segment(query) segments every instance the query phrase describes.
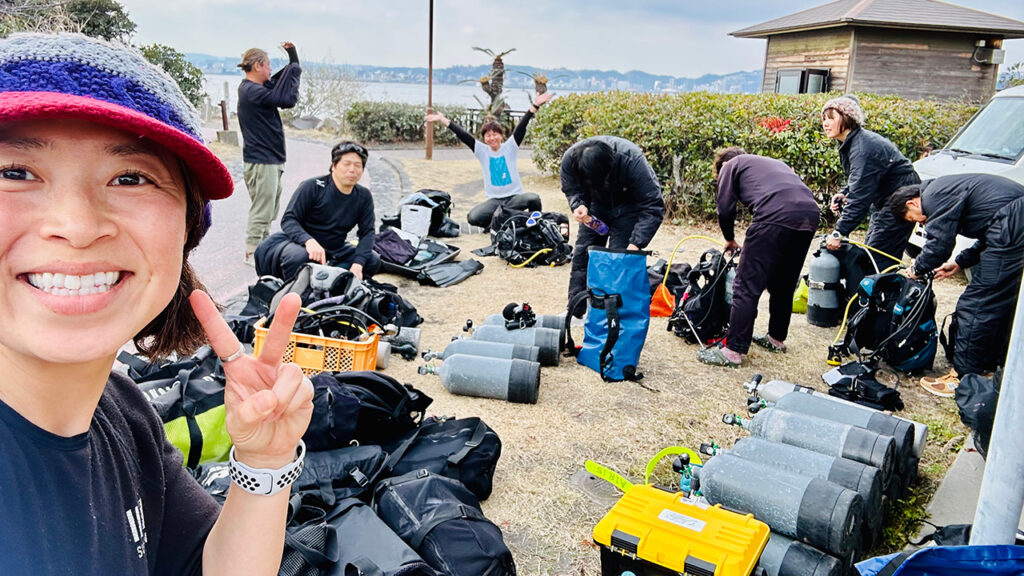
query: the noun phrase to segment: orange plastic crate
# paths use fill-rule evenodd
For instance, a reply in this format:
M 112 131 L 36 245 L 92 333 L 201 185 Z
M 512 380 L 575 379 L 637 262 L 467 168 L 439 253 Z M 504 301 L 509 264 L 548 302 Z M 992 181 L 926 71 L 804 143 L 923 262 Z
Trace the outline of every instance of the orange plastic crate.
M 282 362 L 296 362 L 307 376 L 325 372 L 375 370 L 379 335 L 375 334 L 365 341 L 351 341 L 291 332 L 288 345 L 282 358 Z M 265 319 L 262 319 L 255 325 L 254 354 L 259 356 L 269 330 L 263 326 Z

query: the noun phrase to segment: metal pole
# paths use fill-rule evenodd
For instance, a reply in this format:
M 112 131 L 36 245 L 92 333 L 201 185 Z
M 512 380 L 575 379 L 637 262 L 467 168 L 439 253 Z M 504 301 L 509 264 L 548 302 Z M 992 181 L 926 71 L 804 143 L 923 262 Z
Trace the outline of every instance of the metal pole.
M 1024 505 L 1024 296 L 1024 282 L 1018 297 L 1011 336 L 980 492 L 970 540 L 970 545 L 984 545 L 1013 544 Z
M 432 76 L 433 30 L 434 0 L 430 0 L 429 5 L 429 23 L 428 46 L 428 89 L 427 112 L 433 114 L 432 97 Z M 434 128 L 433 122 L 427 122 L 425 128 L 425 136 L 426 146 L 425 157 L 428 161 L 432 159 L 432 155 Z
M 227 108 L 227 103 L 224 99 L 220 103 L 221 116 L 222 118 L 223 131 L 229 131 L 229 124 Z

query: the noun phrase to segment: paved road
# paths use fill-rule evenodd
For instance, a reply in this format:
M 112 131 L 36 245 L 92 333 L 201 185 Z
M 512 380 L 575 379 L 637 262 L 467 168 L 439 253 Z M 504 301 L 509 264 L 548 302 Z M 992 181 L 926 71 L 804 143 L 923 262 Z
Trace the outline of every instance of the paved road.
M 241 162 L 233 162 L 229 167 L 235 179 L 235 192 L 229 199 L 213 202 L 213 226 L 190 260 L 213 297 L 231 309 L 243 303 L 247 294 L 247 287 L 257 280 L 255 270 L 243 263 L 245 229 L 250 201 L 242 176 Z M 330 145 L 299 140 L 287 140 L 288 159 L 284 170 L 281 209 L 282 214 L 297 185 L 305 179 L 327 173 L 330 163 Z M 392 213 L 402 193 L 401 178 L 395 165 L 383 159 L 379 153 L 372 153 L 361 183 L 373 192 L 378 220 L 382 214 Z M 271 231 L 280 230 L 279 221 L 275 221 Z

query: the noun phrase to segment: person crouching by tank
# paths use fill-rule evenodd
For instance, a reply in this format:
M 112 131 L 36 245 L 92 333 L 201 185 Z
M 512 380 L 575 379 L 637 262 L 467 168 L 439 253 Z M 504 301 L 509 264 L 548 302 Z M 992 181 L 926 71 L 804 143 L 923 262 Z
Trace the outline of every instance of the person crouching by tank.
M 543 210 L 541 200 L 537 194 L 524 192 L 517 165 L 518 150 L 525 137 L 528 124 L 541 106 L 553 97 L 552 92 L 536 95 L 533 104 L 516 125 L 511 139 L 506 140 L 505 127 L 493 119 L 484 123 L 481 129 L 482 142 L 477 140 L 460 126 L 438 112 L 427 114 L 425 120 L 429 122 L 441 122 L 459 138 L 476 156 L 482 168 L 486 200 L 470 209 L 467 218 L 469 224 L 486 229 L 490 227 L 492 218 L 497 208 L 504 207 L 520 210 L 535 211 Z
M 607 246 L 613 249 L 640 250 L 648 245 L 660 226 L 665 211 L 661 185 L 641 149 L 634 143 L 622 138 L 610 136 L 595 136 L 574 144 L 563 155 L 560 168 L 561 188 L 567 199 L 575 220 L 580 223 L 572 258 L 568 297 L 570 303 L 576 294 L 587 288 L 588 248 L 592 246 Z M 581 318 L 587 312 L 582 306 L 571 312 Z M 605 224 L 607 229 L 597 230 L 599 222 Z
M 187 259 L 210 225 L 209 202 L 232 195 L 232 175 L 202 141 L 200 119 L 173 79 L 135 50 L 77 34 L 14 34 L 0 41 L 0 322 L 0 572 L 6 575 L 50 574 L 277 574 L 281 566 L 291 482 L 300 474 L 305 451 L 301 439 L 311 419 L 313 387 L 297 365 L 280 362 L 301 302 L 292 294 L 281 300 L 260 358 L 248 356 L 203 289 Z M 168 441 L 162 421 L 138 386 L 112 367 L 120 348 L 130 340 L 154 362 L 174 353 L 185 357 L 207 342 L 223 363 L 225 430 L 233 444 L 228 461 L 232 483 L 222 508 L 183 467 L 183 454 Z
M 952 396 L 960 377 L 970 373 L 980 374 L 993 370 L 1005 361 L 1024 263 L 1024 186 L 1001 176 L 982 174 L 961 174 L 941 177 L 898 189 L 888 201 L 892 212 L 907 221 L 927 225 L 927 240 L 907 275 L 919 278 L 934 270 L 936 279 L 943 279 L 971 266 L 971 278 L 955 307 L 956 330 L 953 371 L 941 378 L 925 378 L 920 382 L 925 389 L 941 396 Z M 975 244 L 959 253 L 954 262 L 947 262 L 954 248 L 957 234 L 977 240 Z
M 888 139 L 863 127 L 865 114 L 855 96 L 847 95 L 829 100 L 822 108 L 821 119 L 826 136 L 840 142 L 839 152 L 842 168 L 848 178 L 846 186 L 831 198 L 831 210 L 840 216 L 831 235 L 827 239 L 826 246 L 830 251 L 839 249 L 843 238 L 849 236 L 870 213 L 870 218 L 865 245 L 901 260 L 915 224 L 906 222 L 893 215 L 886 204 L 888 199 L 898 187 L 920 183 L 920 179 L 909 160 Z M 871 253 L 881 269 L 893 263 L 888 258 Z M 851 280 L 859 283 L 859 277 Z
M 357 142 L 343 141 L 332 148 L 330 174 L 309 179 L 299 184 L 281 221 L 282 232 L 273 235 L 261 244 L 256 253 L 257 274 L 277 276 L 287 281 L 294 277 L 302 266 L 311 262 L 346 268 L 360 279 L 374 275 L 381 268 L 381 260 L 373 250 L 375 216 L 372 192 L 358 183 L 363 173 L 368 157 L 368 150 Z M 354 246 L 348 242 L 348 234 L 357 227 L 358 243 Z
M 752 342 L 771 351 L 784 352 L 792 311 L 792 298 L 799 279 L 805 257 L 818 225 L 820 212 L 812 192 L 784 161 L 750 154 L 738 146 L 716 151 L 712 168 L 718 183 L 716 202 L 719 224 L 726 242 L 724 249 L 725 253 L 734 253 L 741 248 L 735 240 L 734 231 L 737 203 L 745 205 L 754 216 L 747 230 L 733 290 L 733 300 L 725 347 L 710 347 L 698 351 L 697 358 L 704 363 L 721 366 L 739 367 Z M 760 295 L 766 290 L 769 294 L 769 326 L 766 334 L 752 338 Z

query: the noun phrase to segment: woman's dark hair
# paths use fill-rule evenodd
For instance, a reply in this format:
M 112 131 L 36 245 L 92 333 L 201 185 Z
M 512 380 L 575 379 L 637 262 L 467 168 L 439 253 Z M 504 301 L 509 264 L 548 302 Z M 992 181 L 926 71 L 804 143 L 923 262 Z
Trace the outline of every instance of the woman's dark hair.
M 180 356 L 188 356 L 207 342 L 206 334 L 192 310 L 188 298 L 194 290 L 206 290 L 188 261 L 188 256 L 199 243 L 210 224 L 209 203 L 203 199 L 188 169 L 181 163 L 181 170 L 186 191 L 186 224 L 187 236 L 183 252 L 183 264 L 178 286 L 173 298 L 160 314 L 139 332 L 133 339 L 136 347 L 140 352 L 152 360 L 163 359 L 173 351 Z
M 840 123 L 839 128 L 841 132 L 848 130 L 851 131 L 859 127 L 859 124 L 853 119 L 836 108 L 830 108 L 822 112 L 823 119 L 827 114 L 831 117 L 834 115 L 839 118 Z
M 743 148 L 735 146 L 720 149 L 715 153 L 713 161 L 713 172 L 716 178 L 717 178 L 723 164 L 736 157 L 747 153 Z
M 362 162 L 363 168 L 365 168 L 368 158 L 368 150 L 360 144 L 355 142 L 346 140 L 340 142 L 333 147 L 331 153 L 331 168 L 341 159 L 344 154 L 355 152 L 359 156 Z
M 921 194 L 921 189 L 919 184 L 911 184 L 896 189 L 889 198 L 887 202 L 889 209 L 898 220 L 903 220 L 908 212 L 906 203 L 915 198 L 919 198 Z
M 481 126 L 480 133 L 482 138 L 487 133 L 491 131 L 498 132 L 503 138 L 507 136 L 505 129 L 500 123 L 495 120 L 488 120 Z
M 575 149 L 571 164 L 578 179 L 591 194 L 599 198 L 605 196 L 607 185 L 607 180 L 611 170 L 613 159 L 613 151 L 610 145 L 600 140 L 589 140 L 582 143 Z

